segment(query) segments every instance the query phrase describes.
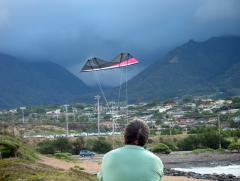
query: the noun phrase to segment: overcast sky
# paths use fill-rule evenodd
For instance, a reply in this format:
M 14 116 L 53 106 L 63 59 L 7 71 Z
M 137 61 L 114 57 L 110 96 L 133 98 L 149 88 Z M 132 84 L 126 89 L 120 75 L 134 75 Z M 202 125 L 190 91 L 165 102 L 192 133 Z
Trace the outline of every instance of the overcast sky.
M 230 34 L 240 34 L 240 0 L 0 0 L 0 52 L 6 53 L 25 58 L 29 60 L 49 60 L 62 65 L 89 84 L 94 84 L 93 75 L 88 73 L 80 73 L 79 71 L 84 62 L 87 58 L 95 56 L 104 59 L 111 60 L 114 56 L 120 52 L 129 52 L 139 59 L 141 65 L 129 67 L 128 73 L 128 77 L 132 77 L 151 62 L 156 60 L 170 49 L 182 44 L 190 39 L 199 40 L 205 40 L 212 36 L 216 36 Z M 107 85 L 116 85 L 120 72 L 117 70 L 101 73 L 101 80 Z

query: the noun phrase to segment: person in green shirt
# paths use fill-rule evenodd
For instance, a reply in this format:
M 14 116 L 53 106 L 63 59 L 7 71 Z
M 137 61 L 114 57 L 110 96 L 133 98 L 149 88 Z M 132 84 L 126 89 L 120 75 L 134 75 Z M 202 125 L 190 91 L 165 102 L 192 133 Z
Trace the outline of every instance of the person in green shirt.
M 102 161 L 101 170 L 97 176 L 100 181 L 161 181 L 163 174 L 163 166 L 162 162 L 159 157 L 144 148 L 144 146 L 147 142 L 149 133 L 149 129 L 146 123 L 142 121 L 137 120 L 135 121 L 131 121 L 127 126 L 125 130 L 124 136 L 125 142 L 125 146 L 111 151 L 105 154 Z

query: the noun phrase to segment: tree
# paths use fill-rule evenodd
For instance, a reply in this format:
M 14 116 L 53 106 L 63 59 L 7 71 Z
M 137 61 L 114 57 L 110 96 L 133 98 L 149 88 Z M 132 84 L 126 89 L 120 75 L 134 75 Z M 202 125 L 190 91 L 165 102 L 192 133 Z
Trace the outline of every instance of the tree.
M 180 141 L 179 140 L 178 146 L 180 150 L 191 150 L 199 148 L 210 148 L 215 149 L 219 148 L 219 141 L 220 141 L 222 148 L 227 148 L 230 142 L 226 140 L 223 136 L 219 136 L 219 133 L 215 130 L 208 131 L 208 129 L 200 131 L 202 132 L 194 135 L 191 135 L 184 139 Z
M 72 153 L 72 146 L 68 139 L 66 138 L 58 138 L 55 140 L 45 140 L 39 143 L 38 142 L 38 147 L 37 149 L 40 153 L 45 154 L 54 154 L 56 152 L 68 152 Z
M 52 140 L 45 140 L 43 141 L 39 143 L 38 142 L 37 149 L 38 151 L 43 154 L 54 154 L 55 152 L 55 147 Z
M 69 138 L 62 138 L 64 137 L 60 138 L 62 137 L 58 138 L 54 141 L 55 148 L 56 146 L 56 151 L 65 152 L 72 152 L 72 146 L 68 139 Z
M 201 142 L 201 137 L 198 135 L 192 135 L 188 136 L 188 137 L 184 139 L 179 141 L 177 144 L 178 148 L 181 150 L 189 151 L 197 148 L 202 147 Z
M 80 150 L 82 150 L 85 146 L 85 142 L 84 137 L 78 137 L 73 143 L 73 150 L 75 154 L 79 154 Z
M 111 150 L 112 150 L 112 146 L 109 142 L 108 143 L 104 137 L 100 137 L 96 140 L 94 140 L 92 150 L 98 153 L 101 153 L 102 154 L 107 152 Z

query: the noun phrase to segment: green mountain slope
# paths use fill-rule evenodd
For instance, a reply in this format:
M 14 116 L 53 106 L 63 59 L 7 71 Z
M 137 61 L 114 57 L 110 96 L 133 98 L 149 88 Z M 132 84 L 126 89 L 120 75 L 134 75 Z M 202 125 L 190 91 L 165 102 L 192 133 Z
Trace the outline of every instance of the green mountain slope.
M 203 42 L 198 42 L 191 40 L 185 44 L 171 51 L 162 59 L 156 62 L 129 81 L 128 85 L 129 89 L 129 97 L 132 101 L 136 101 L 139 98 L 146 100 L 157 99 L 155 98 L 165 99 L 171 97 L 180 96 L 189 94 L 194 95 L 201 95 L 223 91 L 227 94 L 240 94 L 239 88 L 240 76 L 240 71 L 239 67 L 240 59 L 240 36 L 224 36 L 222 37 L 215 37 Z
M 54 63 L 50 62 L 28 62 L 19 60 L 11 56 L 3 54 L 0 54 L 0 107 L 10 107 L 23 106 L 41 104 L 57 104 L 75 101 L 83 94 L 89 91 L 89 90 L 85 84 L 75 76 L 62 67 Z

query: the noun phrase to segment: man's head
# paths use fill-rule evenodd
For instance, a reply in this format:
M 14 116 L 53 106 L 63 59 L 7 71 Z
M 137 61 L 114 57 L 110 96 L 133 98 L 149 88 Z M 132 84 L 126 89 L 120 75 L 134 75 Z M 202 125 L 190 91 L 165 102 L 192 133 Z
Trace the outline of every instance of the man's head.
M 144 146 L 148 139 L 149 132 L 149 128 L 147 124 L 145 122 L 138 120 L 134 120 L 136 121 L 131 121 L 127 126 L 125 130 L 124 139 L 125 137 L 125 144 L 131 144 L 140 146 Z

